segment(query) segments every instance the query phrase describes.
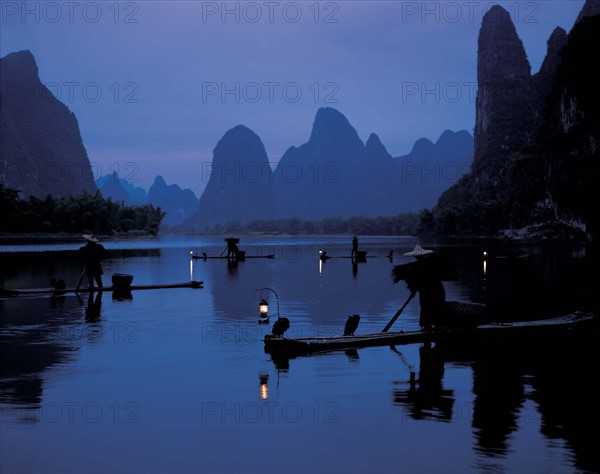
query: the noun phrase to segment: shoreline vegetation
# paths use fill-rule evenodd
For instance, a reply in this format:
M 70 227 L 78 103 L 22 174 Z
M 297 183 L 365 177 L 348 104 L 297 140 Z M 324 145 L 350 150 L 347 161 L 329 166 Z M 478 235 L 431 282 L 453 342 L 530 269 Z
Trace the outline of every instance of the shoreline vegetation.
M 0 182 L 0 208 L 2 212 L 0 223 L 0 234 L 3 238 L 34 234 L 49 235 L 57 235 L 68 238 L 69 235 L 80 235 L 84 233 L 93 233 L 99 235 L 157 235 L 162 220 L 166 214 L 160 208 L 150 205 L 130 206 L 104 198 L 98 190 L 94 195 L 86 193 L 76 196 L 54 197 L 49 194 L 44 200 L 31 196 L 25 199 L 19 198 L 19 191 L 4 187 Z
M 195 230 L 166 230 L 155 233 L 149 233 L 141 231 L 115 232 L 108 234 L 99 233 L 95 235 L 103 241 L 120 240 L 130 238 L 170 236 L 215 236 L 232 235 L 254 237 L 274 236 L 279 237 L 312 236 L 328 235 L 332 236 L 339 235 L 348 236 L 352 235 L 373 236 L 418 237 L 427 239 L 504 240 L 508 238 L 515 241 L 536 242 L 553 240 L 560 241 L 585 242 L 590 241 L 582 234 L 576 232 L 571 228 L 556 224 L 539 225 L 521 229 L 505 229 L 493 235 L 467 235 L 463 234 L 447 235 L 440 235 L 399 232 L 383 232 L 381 228 L 362 228 L 354 231 L 355 227 L 349 226 L 347 221 L 354 221 L 355 218 L 344 220 L 333 220 L 340 224 L 326 232 L 317 222 L 310 222 L 313 232 L 276 230 L 279 226 L 274 224 L 270 221 L 263 221 L 273 229 L 254 230 L 250 227 L 224 226 L 221 230 L 209 232 L 203 232 Z M 7 244 L 73 242 L 80 242 L 82 232 L 4 232 L 0 231 L 0 243 Z
M 446 238 L 462 238 L 505 239 L 541 241 L 548 240 L 584 241 L 591 240 L 584 231 L 579 228 L 551 219 L 519 228 L 511 228 L 503 227 L 504 220 L 495 218 L 498 214 L 477 212 L 470 208 L 461 208 L 459 213 L 447 213 L 436 207 L 431 210 L 423 209 L 419 212 L 409 212 L 390 217 L 369 217 L 359 216 L 347 218 L 328 218 L 312 221 L 295 218 L 268 220 L 253 220 L 246 223 L 237 222 L 207 226 L 203 229 L 184 229 L 178 226 L 167 230 L 171 233 L 187 235 L 221 235 L 225 234 L 248 235 L 334 235 L 409 236 L 429 239 Z
M 202 229 L 189 229 L 179 226 L 170 229 L 171 233 L 182 234 L 205 235 L 237 234 L 242 235 L 352 235 L 417 236 L 419 225 L 419 213 L 410 212 L 388 217 L 370 217 L 358 216 L 346 218 L 326 218 L 318 220 L 305 220 L 297 218 L 290 218 L 255 220 L 247 222 L 232 222 L 225 224 L 218 224 L 211 226 L 206 226 Z
M 19 199 L 17 190 L 6 188 L 0 183 L 0 207 L 3 217 L 0 223 L 0 241 L 5 243 L 29 241 L 79 241 L 82 233 L 93 233 L 104 239 L 131 237 L 148 237 L 160 235 L 275 235 L 279 236 L 314 235 L 409 236 L 427 238 L 479 238 L 527 240 L 554 240 L 587 241 L 586 234 L 581 229 L 556 221 L 549 221 L 517 229 L 502 228 L 499 212 L 493 212 L 494 206 L 483 206 L 487 212 L 475 212 L 472 207 L 462 206 L 459 212 L 447 213 L 437 209 L 403 213 L 389 217 L 372 217 L 358 216 L 346 218 L 328 218 L 317 220 L 304 220 L 297 218 L 288 218 L 219 224 L 198 229 L 175 226 L 161 226 L 161 221 L 167 215 L 160 208 L 149 205 L 127 205 L 104 198 L 100 193 L 55 198 L 49 195 L 43 200 L 33 197 Z

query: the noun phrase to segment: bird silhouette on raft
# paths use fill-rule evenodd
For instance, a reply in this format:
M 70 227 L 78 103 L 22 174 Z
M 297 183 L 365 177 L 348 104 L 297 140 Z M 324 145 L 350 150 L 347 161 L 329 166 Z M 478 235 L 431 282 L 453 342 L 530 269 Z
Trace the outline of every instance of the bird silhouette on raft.
M 66 288 L 66 284 L 64 280 L 62 279 L 57 279 L 54 277 L 50 278 L 50 283 L 54 289 L 58 291 L 67 289 Z
M 284 333 L 288 330 L 290 326 L 290 322 L 288 318 L 282 317 L 278 317 L 278 318 L 273 324 L 272 331 L 272 335 L 278 337 L 283 337 Z
M 354 315 L 350 315 L 347 320 L 345 324 L 344 332 L 344 336 L 353 336 L 359 324 L 360 320 L 360 316 L 356 314 Z

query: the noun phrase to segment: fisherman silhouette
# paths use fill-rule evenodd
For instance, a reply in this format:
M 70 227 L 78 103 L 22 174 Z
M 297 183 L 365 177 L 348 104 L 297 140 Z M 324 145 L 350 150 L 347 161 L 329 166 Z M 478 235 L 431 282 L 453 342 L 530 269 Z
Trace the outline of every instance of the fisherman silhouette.
M 104 273 L 101 266 L 101 261 L 104 257 L 106 253 L 105 247 L 101 245 L 96 237 L 92 234 L 84 234 L 83 237 L 87 242 L 85 246 L 79 248 L 79 250 L 83 258 L 90 288 L 94 288 L 94 279 L 99 288 L 103 286 L 101 275 Z
M 394 283 L 404 279 L 413 298 L 419 292 L 420 309 L 421 307 L 419 324 L 424 331 L 431 331 L 436 322 L 443 318 L 445 309 L 445 290 L 443 285 L 435 262 L 431 256 L 434 252 L 431 250 L 426 250 L 417 244 L 413 250 L 404 254 L 404 256 L 416 258 L 416 262 L 404 265 L 395 266 L 392 273 Z
M 227 243 L 227 258 L 236 258 L 239 250 L 237 245 L 239 242 L 239 238 L 230 237 L 224 239 Z
M 358 240 L 356 236 L 354 236 L 352 240 L 352 248 L 351 257 L 355 257 L 357 255 L 358 247 Z

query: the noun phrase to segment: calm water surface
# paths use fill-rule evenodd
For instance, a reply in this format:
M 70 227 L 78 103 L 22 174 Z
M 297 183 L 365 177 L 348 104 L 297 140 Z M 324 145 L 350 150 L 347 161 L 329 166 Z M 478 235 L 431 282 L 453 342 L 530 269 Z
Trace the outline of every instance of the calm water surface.
M 317 251 L 324 248 L 330 256 L 349 256 L 351 236 L 309 238 L 243 237 L 239 246 L 250 255 L 276 254 L 274 259 L 249 259 L 232 267 L 224 260 L 190 260 L 190 250 L 218 256 L 223 249 L 223 238 L 171 237 L 106 242 L 105 283 L 113 273 L 132 273 L 136 285 L 204 280 L 204 289 L 169 289 L 133 292 L 132 298 L 114 299 L 112 295 L 0 298 L 0 472 L 23 472 L 260 472 L 598 472 L 597 430 L 598 409 L 594 387 L 598 350 L 596 333 L 569 333 L 559 338 L 530 340 L 500 338 L 431 346 L 419 345 L 370 348 L 276 361 L 263 351 L 263 337 L 271 328 L 257 323 L 260 297 L 268 298 L 272 315 L 278 310 L 274 294 L 255 291 L 266 286 L 277 291 L 281 314 L 292 320 L 288 336 L 339 335 L 349 313 L 362 315 L 358 332 L 379 332 L 409 296 L 404 283 L 392 284 L 391 266 L 412 260 L 400 256 L 418 243 L 412 238 L 360 238 L 360 248 L 377 257 L 355 265 L 348 258 L 334 258 L 320 264 Z M 493 306 L 495 320 L 535 319 L 560 315 L 577 309 L 589 292 L 583 281 L 585 248 L 576 246 L 535 246 L 519 248 L 529 259 L 488 259 L 484 270 L 483 250 L 495 250 L 488 243 L 422 242 L 455 256 L 458 278 L 445 284 L 448 300 L 483 302 Z M 0 286 L 7 288 L 47 287 L 49 277 L 59 276 L 75 287 L 82 271 L 74 243 L 1 246 Z M 418 320 L 418 301 L 411 301 L 393 329 L 416 329 Z M 410 384 L 410 371 L 416 372 L 416 383 Z M 393 264 L 384 256 L 394 250 Z

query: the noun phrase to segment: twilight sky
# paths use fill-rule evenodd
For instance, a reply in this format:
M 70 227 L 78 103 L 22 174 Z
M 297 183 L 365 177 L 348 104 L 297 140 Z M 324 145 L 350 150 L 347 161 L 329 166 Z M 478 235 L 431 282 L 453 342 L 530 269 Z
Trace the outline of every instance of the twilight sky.
M 97 175 L 114 171 L 147 189 L 158 174 L 200 195 L 206 183 L 213 149 L 227 130 L 242 123 L 259 135 L 274 165 L 289 146 L 299 146 L 308 139 L 317 108 L 331 106 L 344 113 L 364 141 L 374 131 L 394 157 L 408 153 L 420 136 L 435 141 L 445 129 L 473 131 L 475 112 L 477 38 L 483 14 L 496 2 L 509 11 L 525 47 L 533 72 L 538 71 L 546 51 L 546 42 L 556 25 L 570 31 L 584 0 L 560 0 L 489 2 L 469 1 L 257 1 L 232 2 L 192 1 L 84 1 L 28 2 L 1 0 L 0 5 L 0 56 L 27 48 L 35 55 L 42 82 L 77 115 L 87 153 Z

